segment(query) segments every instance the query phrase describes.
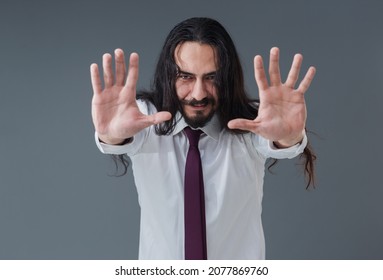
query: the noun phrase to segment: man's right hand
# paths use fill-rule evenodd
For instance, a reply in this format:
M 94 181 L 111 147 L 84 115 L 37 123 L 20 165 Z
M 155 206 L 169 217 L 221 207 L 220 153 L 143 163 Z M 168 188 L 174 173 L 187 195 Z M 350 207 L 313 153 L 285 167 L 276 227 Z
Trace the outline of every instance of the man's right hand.
M 108 144 L 119 144 L 132 137 L 140 131 L 152 125 L 159 124 L 172 118 L 170 112 L 159 112 L 152 115 L 146 115 L 141 113 L 137 105 L 136 98 L 136 87 L 138 79 L 139 65 L 139 59 L 138 54 L 134 53 L 130 54 L 129 69 L 128 74 L 126 78 L 126 68 L 123 50 L 115 49 L 115 77 L 112 68 L 112 56 L 109 54 L 103 54 L 104 89 L 101 82 L 98 65 L 93 63 L 90 67 L 91 80 L 93 89 L 92 110 L 92 117 L 95 128 L 101 141 Z

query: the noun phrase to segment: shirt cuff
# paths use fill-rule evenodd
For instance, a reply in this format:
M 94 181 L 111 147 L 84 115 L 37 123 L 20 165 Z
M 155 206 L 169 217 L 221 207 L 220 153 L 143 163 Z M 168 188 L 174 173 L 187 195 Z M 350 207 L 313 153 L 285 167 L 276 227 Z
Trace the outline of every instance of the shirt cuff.
M 308 141 L 306 133 L 305 133 L 302 141 L 293 146 L 286 148 L 277 148 L 271 140 L 267 140 L 268 142 L 268 156 L 277 159 L 281 159 L 286 158 L 290 159 L 295 157 L 301 154 L 306 146 Z
M 101 142 L 98 136 L 98 132 L 95 132 L 95 141 L 98 148 L 103 154 L 113 154 L 117 155 L 124 154 L 130 154 L 136 149 L 137 145 L 135 145 L 140 137 L 141 135 L 140 133 L 136 134 L 132 139 L 132 140 L 125 144 L 121 145 L 112 145 Z

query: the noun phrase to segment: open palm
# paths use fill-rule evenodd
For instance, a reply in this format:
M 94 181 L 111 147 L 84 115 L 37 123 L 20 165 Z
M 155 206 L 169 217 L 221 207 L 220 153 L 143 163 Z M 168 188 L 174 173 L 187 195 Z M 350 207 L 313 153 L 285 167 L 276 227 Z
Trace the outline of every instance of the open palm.
M 298 79 L 303 57 L 299 54 L 295 55 L 286 82 L 282 84 L 279 67 L 279 48 L 272 48 L 270 52 L 270 62 L 269 66 L 270 86 L 267 80 L 261 56 L 255 56 L 254 61 L 255 77 L 259 91 L 260 105 L 257 118 L 253 120 L 241 119 L 237 119 L 233 120 L 228 123 L 229 128 L 246 130 L 260 135 L 267 139 L 275 142 L 282 147 L 289 147 L 302 140 L 307 115 L 304 94 L 308 89 L 315 74 L 315 67 L 310 67 L 305 76 L 297 88 L 295 90 L 295 85 Z
M 136 102 L 136 87 L 138 79 L 139 58 L 135 52 L 130 55 L 128 76 L 126 78 L 126 70 L 124 54 L 120 48 L 115 51 L 115 77 L 112 68 L 112 56 L 108 54 L 103 55 L 104 89 L 102 85 L 97 64 L 92 64 L 90 69 L 93 90 L 92 109 L 92 117 L 95 128 L 101 141 L 110 144 L 118 144 L 129 138 L 150 125 L 157 124 L 170 119 L 171 115 L 167 112 L 161 112 L 151 115 L 142 114 L 139 109 Z

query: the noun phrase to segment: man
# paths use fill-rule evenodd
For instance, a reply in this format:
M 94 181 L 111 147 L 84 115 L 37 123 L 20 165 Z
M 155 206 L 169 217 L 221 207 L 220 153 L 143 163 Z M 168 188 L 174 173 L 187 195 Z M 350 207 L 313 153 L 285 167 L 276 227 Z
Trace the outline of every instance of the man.
M 217 21 L 206 18 L 191 18 L 176 25 L 166 39 L 156 69 L 152 92 L 142 92 L 136 99 L 136 86 L 138 78 L 138 56 L 135 52 L 130 55 L 128 76 L 125 69 L 124 54 L 120 48 L 115 51 L 115 76 L 112 69 L 112 56 L 108 54 L 103 55 L 104 89 L 102 85 L 97 64 L 91 64 L 91 77 L 94 94 L 92 102 L 92 116 L 95 127 L 97 144 L 102 153 L 117 154 L 127 154 L 131 160 L 141 210 L 140 259 L 265 259 L 265 244 L 261 220 L 264 168 L 266 158 L 292 158 L 304 152 L 306 156 L 306 169 L 312 179 L 312 161 L 314 156 L 306 146 L 307 140 L 305 133 L 306 109 L 304 96 L 315 74 L 315 67 L 310 67 L 299 86 L 295 88 L 302 61 L 301 54 L 295 55 L 286 82 L 282 83 L 279 70 L 279 48 L 271 48 L 269 69 L 270 85 L 267 80 L 261 56 L 256 56 L 254 60 L 255 77 L 259 90 L 260 103 L 255 103 L 245 94 L 242 70 L 234 44 L 225 29 Z M 194 140 L 189 140 L 189 131 L 202 131 L 198 144 L 203 174 L 195 173 L 192 177 L 204 176 L 196 182 L 199 186 L 191 191 L 186 191 L 189 173 L 194 167 L 186 167 L 189 148 Z M 198 192 L 202 184 L 202 188 L 198 209 L 191 210 L 188 196 Z M 196 228 L 200 236 L 191 241 L 189 230 Z M 189 219 L 199 220 L 200 224 L 191 226 Z M 196 247 L 201 253 L 194 253 Z

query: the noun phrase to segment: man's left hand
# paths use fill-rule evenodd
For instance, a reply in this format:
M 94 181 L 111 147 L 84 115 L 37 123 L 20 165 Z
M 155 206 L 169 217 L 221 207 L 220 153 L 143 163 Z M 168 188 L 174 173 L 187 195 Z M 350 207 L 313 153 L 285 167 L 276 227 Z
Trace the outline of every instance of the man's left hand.
M 307 114 L 304 94 L 309 87 L 314 77 L 316 70 L 314 67 L 310 67 L 305 76 L 295 90 L 295 85 L 298 80 L 300 70 L 303 58 L 301 54 L 295 54 L 292 65 L 285 83 L 281 82 L 279 63 L 279 49 L 275 47 L 270 50 L 270 61 L 269 68 L 270 84 L 268 83 L 264 69 L 262 57 L 258 55 L 254 58 L 255 79 L 258 84 L 260 104 L 257 118 L 253 120 L 241 119 L 237 119 L 231 120 L 228 124 L 229 129 L 239 129 L 249 131 L 261 135 L 261 136 L 274 142 L 278 148 L 284 148 L 292 146 L 300 142 L 303 138 Z

